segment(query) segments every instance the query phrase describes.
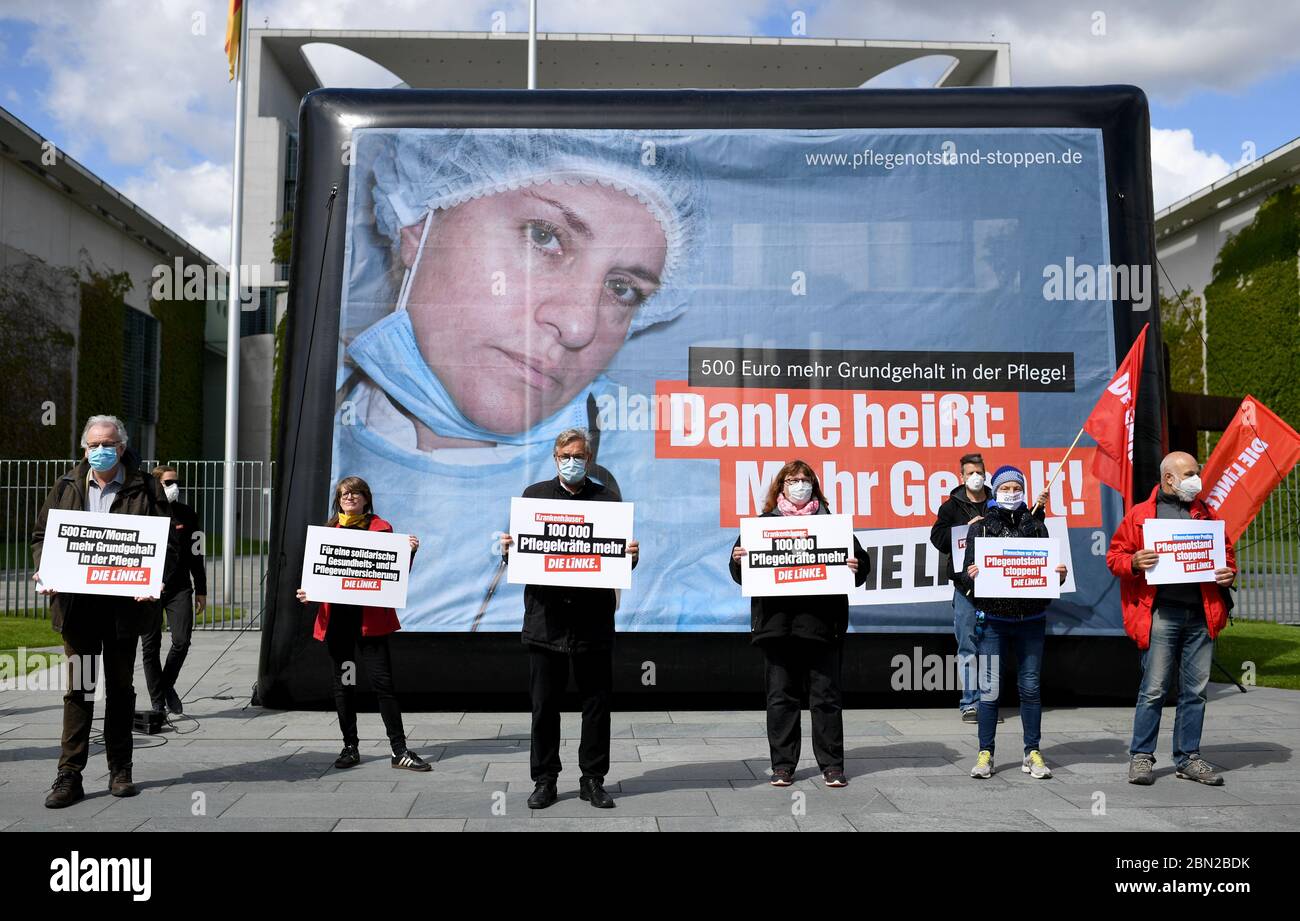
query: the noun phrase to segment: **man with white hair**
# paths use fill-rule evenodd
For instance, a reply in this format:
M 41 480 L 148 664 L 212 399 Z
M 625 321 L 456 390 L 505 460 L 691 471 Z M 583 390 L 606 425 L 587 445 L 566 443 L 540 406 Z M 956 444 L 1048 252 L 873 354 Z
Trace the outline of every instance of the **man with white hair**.
M 95 657 L 101 656 L 105 685 L 104 742 L 109 770 L 109 793 L 120 798 L 138 793 L 132 781 L 132 725 L 135 697 L 133 678 L 136 649 L 140 636 L 160 614 L 159 599 L 145 596 L 133 598 L 56 592 L 38 586 L 38 592 L 51 598 L 51 627 L 61 634 L 68 661 L 68 689 L 65 695 L 60 758 L 57 777 L 44 804 L 51 809 L 69 806 L 83 798 L 82 774 L 87 764 L 94 707 Z M 84 458 L 55 482 L 41 508 L 32 536 L 33 558 L 39 571 L 49 512 L 54 509 L 100 513 L 170 516 L 168 505 L 154 478 L 140 469 L 140 458 L 127 448 L 128 435 L 121 421 L 113 415 L 95 415 L 88 418 L 81 437 Z
M 1176 776 L 1210 785 L 1223 785 L 1222 777 L 1200 756 L 1200 746 L 1214 640 L 1227 623 L 1230 603 L 1227 590 L 1235 581 L 1236 565 L 1232 545 L 1226 547 L 1226 567 L 1216 569 L 1214 582 L 1150 585 L 1143 574 L 1158 563 L 1156 551 L 1144 549 L 1143 524 L 1149 518 L 1197 520 L 1216 520 L 1217 514 L 1198 497 L 1202 489 L 1197 458 L 1181 451 L 1166 455 L 1160 466 L 1161 480 L 1148 500 L 1134 505 L 1117 528 L 1107 555 L 1107 565 L 1120 580 L 1124 626 L 1141 651 L 1142 679 L 1137 702 L 1130 753 L 1129 783 L 1150 785 L 1162 710 L 1174 669 L 1178 669 L 1180 683 L 1172 742 Z

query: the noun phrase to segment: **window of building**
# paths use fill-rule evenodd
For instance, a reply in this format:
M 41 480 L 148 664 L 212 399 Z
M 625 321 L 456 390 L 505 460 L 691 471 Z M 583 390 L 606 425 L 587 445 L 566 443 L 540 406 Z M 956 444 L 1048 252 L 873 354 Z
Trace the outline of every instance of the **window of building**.
M 159 352 L 159 324 L 156 318 L 137 310 L 129 308 L 125 311 L 123 363 L 123 421 L 127 429 L 130 445 L 143 457 L 150 457 L 153 451 L 157 411 Z

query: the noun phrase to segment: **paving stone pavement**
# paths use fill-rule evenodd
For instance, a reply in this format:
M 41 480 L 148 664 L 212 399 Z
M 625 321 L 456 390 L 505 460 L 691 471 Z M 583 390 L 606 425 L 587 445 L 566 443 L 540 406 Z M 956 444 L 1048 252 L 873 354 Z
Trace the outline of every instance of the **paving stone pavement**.
M 197 633 L 180 685 L 185 687 L 221 659 L 187 695 L 186 712 L 161 736 L 137 739 L 134 774 L 142 795 L 120 801 L 109 796 L 102 748 L 94 746 L 85 778 L 87 799 L 65 810 L 46 810 L 42 801 L 56 770 L 62 695 L 55 690 L 0 691 L 0 831 L 51 830 L 181 831 L 819 831 L 976 830 L 1075 831 L 1300 830 L 1300 692 L 1258 688 L 1243 695 L 1231 686 L 1213 684 L 1202 753 L 1224 771 L 1226 786 L 1211 788 L 1175 778 L 1169 760 L 1173 710 L 1165 710 L 1153 787 L 1139 788 L 1125 783 L 1131 707 L 1046 708 L 1042 751 L 1056 774 L 1052 780 L 1034 781 L 1019 770 L 1019 715 L 1006 710 L 992 779 L 980 782 L 967 776 L 977 750 L 974 727 L 960 723 L 954 708 L 853 710 L 845 713 L 847 788 L 827 789 L 812 759 L 802 762 L 790 789 L 770 788 L 762 711 L 659 711 L 614 713 L 608 789 L 616 796 L 617 809 L 596 811 L 577 798 L 578 714 L 565 714 L 560 802 L 543 812 L 529 811 L 528 715 L 520 713 L 406 713 L 409 742 L 435 769 L 426 775 L 392 770 L 379 714 L 360 715 L 362 765 L 343 772 L 331 767 L 340 743 L 333 713 L 269 711 L 247 706 L 257 664 L 259 636 L 220 633 Z M 804 753 L 812 756 L 805 715 Z

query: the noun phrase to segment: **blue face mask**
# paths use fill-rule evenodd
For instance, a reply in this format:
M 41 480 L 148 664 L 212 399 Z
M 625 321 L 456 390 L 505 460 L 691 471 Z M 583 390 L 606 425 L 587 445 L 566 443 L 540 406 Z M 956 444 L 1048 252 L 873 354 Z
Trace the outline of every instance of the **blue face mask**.
M 512 433 L 491 432 L 471 422 L 459 409 L 446 389 L 429 367 L 420 352 L 407 310 L 399 310 L 359 334 L 347 349 L 348 356 L 389 396 L 437 434 L 450 437 L 512 445 L 525 445 L 553 439 L 555 431 L 586 425 L 586 390 L 561 410 L 524 432 Z
M 586 474 L 586 462 L 584 458 L 567 457 L 559 460 L 559 474 L 563 481 L 569 485 L 574 486 L 582 482 Z
M 88 462 L 93 469 L 98 472 L 106 472 L 114 468 L 118 462 L 118 456 L 116 448 L 105 446 L 99 446 L 90 450 L 88 454 Z

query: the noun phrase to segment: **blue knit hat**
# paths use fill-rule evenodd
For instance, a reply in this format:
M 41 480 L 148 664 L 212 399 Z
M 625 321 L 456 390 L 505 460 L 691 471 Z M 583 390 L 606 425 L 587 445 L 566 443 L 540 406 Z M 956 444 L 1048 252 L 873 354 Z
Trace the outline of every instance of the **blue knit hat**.
M 1018 468 L 1010 465 L 1003 465 L 994 472 L 991 483 L 992 490 L 995 492 L 1001 485 L 1011 482 L 1019 482 L 1023 490 L 1026 482 L 1024 475 Z

